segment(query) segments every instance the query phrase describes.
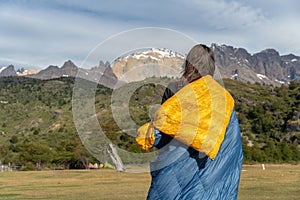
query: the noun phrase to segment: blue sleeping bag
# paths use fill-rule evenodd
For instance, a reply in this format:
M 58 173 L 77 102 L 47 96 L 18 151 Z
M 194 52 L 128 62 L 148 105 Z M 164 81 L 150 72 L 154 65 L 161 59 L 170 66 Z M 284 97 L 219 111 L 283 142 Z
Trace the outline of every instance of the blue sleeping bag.
M 185 199 L 190 200 L 194 199 L 209 200 L 232 200 L 237 199 L 238 188 L 243 157 L 239 126 L 235 111 L 233 110 L 228 127 L 227 126 L 225 137 L 222 143 L 219 151 L 215 159 L 211 160 L 208 156 L 193 149 L 174 139 L 169 139 L 168 144 L 159 149 L 157 157 L 150 164 L 152 179 L 147 199 L 152 200 L 166 200 Z M 158 134 L 163 134 L 156 131 L 157 138 L 164 138 Z
M 162 101 L 162 105 L 156 112 L 152 121 L 145 124 L 139 128 L 136 140 L 140 147 L 145 150 L 154 147 L 158 148 L 157 156 L 150 164 L 152 179 L 147 199 L 152 200 L 169 200 L 184 199 L 189 200 L 193 199 L 210 200 L 232 200 L 237 199 L 238 189 L 243 157 L 241 139 L 239 125 L 234 108 L 234 101 L 230 94 L 210 76 L 205 76 L 178 90 L 176 83 L 171 83 L 165 91 Z

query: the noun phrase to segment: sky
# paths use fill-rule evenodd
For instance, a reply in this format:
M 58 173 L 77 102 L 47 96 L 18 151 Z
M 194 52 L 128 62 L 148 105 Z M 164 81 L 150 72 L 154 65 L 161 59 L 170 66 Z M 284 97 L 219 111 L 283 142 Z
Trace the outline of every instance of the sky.
M 176 31 L 190 37 L 195 41 L 209 46 L 213 43 L 222 44 L 244 48 L 251 54 L 256 53 L 268 48 L 274 48 L 282 55 L 291 53 L 300 56 L 300 1 L 296 0 L 238 0 L 154 0 L 150 1 L 122 0 L 118 1 L 112 0 L 54 0 L 50 1 L 42 0 L 0 0 L 0 67 L 10 64 L 17 66 L 27 66 L 37 68 L 45 68 L 50 65 L 62 66 L 65 61 L 70 59 L 79 67 L 92 51 L 103 42 L 123 32 L 144 27 L 157 27 Z

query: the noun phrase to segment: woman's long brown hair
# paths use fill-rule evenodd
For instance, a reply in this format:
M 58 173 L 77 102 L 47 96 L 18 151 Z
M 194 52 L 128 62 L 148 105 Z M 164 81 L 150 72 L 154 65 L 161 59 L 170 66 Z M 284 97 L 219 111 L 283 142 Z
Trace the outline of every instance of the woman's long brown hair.
M 205 45 L 201 44 L 198 44 L 193 47 L 189 52 L 187 56 L 186 60 L 184 64 L 183 74 L 179 82 L 179 87 L 183 87 L 183 86 L 196 80 L 204 76 L 209 75 L 213 76 L 215 69 L 215 60 L 214 55 L 211 49 Z

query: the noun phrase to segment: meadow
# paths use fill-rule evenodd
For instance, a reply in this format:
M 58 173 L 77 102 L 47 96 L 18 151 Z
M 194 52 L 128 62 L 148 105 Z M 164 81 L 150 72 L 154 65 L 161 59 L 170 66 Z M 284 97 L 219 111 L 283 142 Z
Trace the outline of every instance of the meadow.
M 149 173 L 142 173 L 116 172 L 110 169 L 102 169 L 98 170 L 81 170 L 41 171 L 5 172 L 0 172 L 0 199 L 20 199 L 24 200 L 33 199 L 61 199 L 66 200 L 70 199 L 75 200 L 87 199 L 91 200 L 106 199 L 145 199 L 151 178 Z M 244 165 L 241 177 L 241 181 L 239 189 L 239 200 L 245 200 L 249 199 L 262 200 L 268 199 L 277 200 L 295 200 L 300 198 L 300 170 L 299 165 L 290 165 L 284 164 L 280 165 L 270 164 L 265 164 L 265 170 L 262 169 L 262 165 Z

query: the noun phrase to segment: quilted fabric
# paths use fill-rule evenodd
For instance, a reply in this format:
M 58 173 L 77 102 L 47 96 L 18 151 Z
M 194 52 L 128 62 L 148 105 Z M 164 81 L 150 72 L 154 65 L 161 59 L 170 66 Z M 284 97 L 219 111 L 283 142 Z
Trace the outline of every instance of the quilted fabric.
M 140 127 L 136 140 L 140 147 L 146 150 L 154 146 L 158 148 L 157 157 L 151 162 L 150 166 L 152 179 L 147 199 L 151 200 L 237 200 L 238 189 L 243 158 L 239 125 L 234 108 L 234 102 L 229 93 L 209 76 L 204 77 L 191 83 L 175 93 L 170 95 L 165 92 L 167 98 L 159 109 L 155 114 L 154 120 Z
M 140 128 L 136 140 L 142 149 L 147 150 L 151 148 L 155 140 L 154 129 L 155 128 L 164 133 L 165 133 L 200 152 L 203 152 L 212 159 L 216 157 L 225 134 L 226 128 L 229 122 L 234 103 L 233 99 L 227 91 L 208 75 L 189 84 L 180 90 L 173 96 L 163 103 L 161 107 L 155 113 L 153 122 L 147 123 Z
M 230 200 L 236 200 L 238 195 L 238 188 L 240 180 L 240 174 L 242 167 L 242 163 L 243 157 L 239 125 L 237 120 L 235 111 L 233 110 L 230 121 L 226 130 L 226 134 L 219 151 L 214 160 L 212 160 L 204 154 L 202 154 L 192 148 L 187 146 L 175 139 L 174 139 L 166 146 L 158 150 L 158 155 L 150 164 L 152 180 L 147 199 L 150 200 Z

